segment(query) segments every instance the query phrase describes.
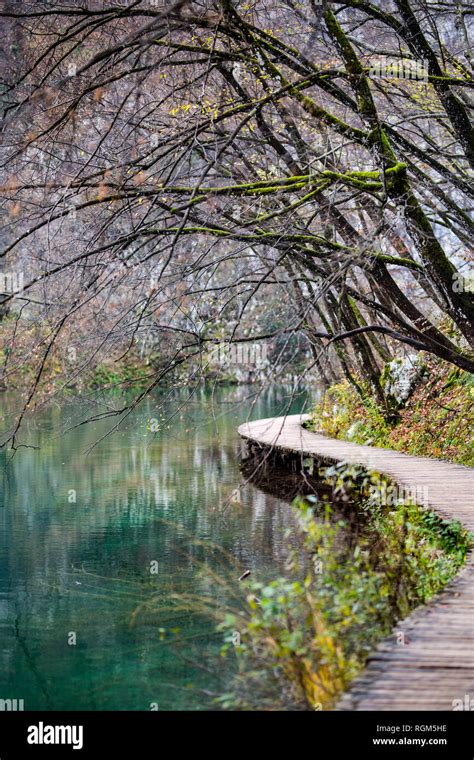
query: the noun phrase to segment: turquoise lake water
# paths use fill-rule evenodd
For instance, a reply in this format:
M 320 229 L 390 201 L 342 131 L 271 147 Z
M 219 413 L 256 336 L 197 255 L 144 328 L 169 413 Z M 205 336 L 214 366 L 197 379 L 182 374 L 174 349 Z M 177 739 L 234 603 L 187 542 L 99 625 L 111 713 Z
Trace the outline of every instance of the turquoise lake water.
M 40 448 L 20 448 L 11 461 L 9 452 L 0 451 L 0 698 L 24 699 L 25 709 L 99 710 L 210 709 L 213 696 L 227 690 L 234 663 L 220 657 L 222 638 L 206 615 L 177 609 L 168 602 L 182 595 L 218 599 L 227 605 L 240 573 L 249 568 L 258 580 L 281 575 L 286 555 L 285 529 L 292 523 L 290 506 L 248 483 L 242 486 L 237 497 L 229 498 L 244 480 L 239 468 L 240 440 L 235 430 L 242 421 L 302 410 L 307 397 L 291 398 L 289 389 L 273 388 L 259 394 L 252 385 L 199 389 L 187 400 L 187 391 L 151 396 L 112 434 L 102 438 L 118 419 L 99 420 L 70 430 L 72 425 L 99 411 L 91 400 L 52 405 L 35 415 L 20 440 Z M 4 422 L 15 412 L 15 400 L 6 395 L 0 398 L 0 409 Z

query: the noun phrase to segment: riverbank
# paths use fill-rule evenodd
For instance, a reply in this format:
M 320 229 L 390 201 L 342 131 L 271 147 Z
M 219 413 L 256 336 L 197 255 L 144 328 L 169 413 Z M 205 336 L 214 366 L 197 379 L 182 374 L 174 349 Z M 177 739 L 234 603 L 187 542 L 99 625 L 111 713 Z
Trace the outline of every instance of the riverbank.
M 474 376 L 441 362 L 431 361 L 426 366 L 425 375 L 399 412 L 399 419 L 393 424 L 389 424 L 383 417 L 375 404 L 368 400 L 364 402 L 348 382 L 339 383 L 328 390 L 322 400 L 315 405 L 306 424 L 308 430 L 319 431 L 331 437 L 356 443 L 392 449 L 416 456 L 426 456 L 474 467 L 474 440 L 472 434 L 474 419 Z
M 98 342 L 86 333 L 61 332 L 56 338 L 53 347 L 47 349 L 55 325 L 39 324 L 23 319 L 20 330 L 17 315 L 11 314 L 0 319 L 0 391 L 14 390 L 18 394 L 28 395 L 35 386 L 35 400 L 43 401 L 52 395 L 75 396 L 97 392 L 145 392 L 159 379 L 159 388 L 182 388 L 190 383 L 210 382 L 218 385 L 283 384 L 296 384 L 305 368 L 297 359 L 286 361 L 282 368 L 270 359 L 255 363 L 250 355 L 236 349 L 242 344 L 234 344 L 235 352 L 215 349 L 219 346 L 229 348 L 223 337 L 221 344 L 195 345 L 179 352 L 171 331 L 153 342 L 138 334 L 127 341 L 120 335 L 112 345 Z M 307 384 L 318 385 L 318 375 L 310 374 L 305 377 Z

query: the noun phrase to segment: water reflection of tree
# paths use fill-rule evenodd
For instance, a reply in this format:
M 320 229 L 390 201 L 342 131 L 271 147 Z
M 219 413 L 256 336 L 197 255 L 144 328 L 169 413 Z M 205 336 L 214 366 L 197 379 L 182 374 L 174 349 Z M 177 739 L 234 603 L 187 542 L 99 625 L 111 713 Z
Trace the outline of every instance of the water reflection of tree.
M 241 481 L 235 426 L 243 408 L 219 422 L 218 439 L 209 404 L 198 407 L 192 408 L 172 433 L 149 435 L 144 426 L 162 402 L 155 398 L 124 430 L 105 440 L 86 457 L 83 452 L 101 435 L 106 424 L 78 427 L 73 435 L 51 436 L 51 430 L 62 430 L 76 420 L 75 405 L 45 409 L 31 435 L 39 449 L 21 449 L 0 472 L 3 526 L 0 542 L 0 586 L 7 589 L 11 604 L 0 607 L 2 650 L 8 653 L 1 684 L 30 683 L 29 699 L 44 707 L 38 685 L 12 636 L 14 619 L 38 669 L 56 693 L 55 707 L 71 706 L 73 684 L 84 673 L 80 706 L 117 705 L 113 693 L 134 678 L 141 682 L 141 696 L 131 694 L 128 705 L 154 697 L 151 672 L 155 683 L 189 678 L 203 689 L 210 688 L 203 670 L 197 675 L 189 671 L 188 658 L 216 665 L 220 641 L 207 617 L 173 610 L 161 615 L 142 613 L 129 628 L 132 611 L 151 600 L 161 608 L 174 595 L 192 592 L 201 598 L 225 603 L 225 594 L 211 578 L 215 572 L 235 585 L 241 572 L 249 567 L 256 578 L 272 578 L 286 557 L 284 534 L 292 519 L 288 505 L 248 484 L 241 489 L 241 503 L 228 505 L 227 498 Z M 78 631 L 78 643 L 73 657 L 64 642 L 68 631 Z M 181 629 L 171 639 L 159 640 L 161 627 Z M 234 389 L 220 392 L 223 399 L 239 399 Z M 269 415 L 273 408 L 262 403 L 255 413 Z M 159 575 L 150 575 L 151 560 L 159 561 Z M 77 502 L 68 503 L 68 490 L 76 488 Z M 196 694 L 189 693 L 183 703 L 196 705 Z M 227 558 L 211 548 L 214 544 L 226 548 Z

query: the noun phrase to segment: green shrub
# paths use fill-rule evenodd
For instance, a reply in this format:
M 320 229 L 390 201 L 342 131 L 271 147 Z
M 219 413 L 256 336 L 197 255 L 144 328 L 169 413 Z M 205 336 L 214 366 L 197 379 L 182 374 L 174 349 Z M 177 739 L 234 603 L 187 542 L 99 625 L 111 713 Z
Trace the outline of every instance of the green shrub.
M 286 577 L 267 583 L 248 583 L 247 609 L 226 616 L 220 627 L 227 637 L 221 654 L 228 657 L 235 648 L 239 669 L 230 690 L 218 700 L 221 706 L 237 709 L 320 709 L 333 707 L 339 696 L 362 666 L 375 643 L 388 633 L 397 619 L 404 616 L 416 605 L 429 599 L 454 576 L 465 559 L 471 536 L 457 523 L 449 523 L 409 502 L 398 499 L 398 491 L 386 478 L 357 466 L 337 465 L 326 470 L 325 478 L 332 485 L 334 506 L 313 497 L 298 500 L 293 504 L 297 520 L 297 529 L 303 549 L 291 551 Z M 355 531 L 340 514 L 340 506 L 350 504 L 359 517 L 357 541 L 352 540 Z M 236 631 L 240 640 L 236 647 Z
M 395 449 L 410 454 L 440 458 L 474 467 L 474 440 L 471 432 L 474 415 L 474 376 L 441 362 L 431 361 L 423 369 L 429 381 L 421 383 L 399 411 L 399 419 L 393 424 L 388 424 L 372 399 L 368 396 L 362 400 L 349 383 L 345 382 L 332 386 L 312 410 L 310 422 L 306 424 L 306 428 L 323 432 L 330 436 L 349 440 L 357 443 Z

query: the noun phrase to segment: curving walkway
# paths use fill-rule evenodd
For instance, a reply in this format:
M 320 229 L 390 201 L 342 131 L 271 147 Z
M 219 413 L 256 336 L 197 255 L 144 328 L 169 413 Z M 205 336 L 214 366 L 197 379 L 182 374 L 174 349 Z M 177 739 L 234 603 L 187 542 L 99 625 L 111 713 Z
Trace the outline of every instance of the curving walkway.
M 474 708 L 474 558 L 471 552 L 462 570 L 445 589 L 426 605 L 421 606 L 398 624 L 390 636 L 381 643 L 371 655 L 363 673 L 353 681 L 350 688 L 342 698 L 337 709 L 346 710 L 446 710 Z M 301 425 L 305 415 L 292 415 L 244 423 L 238 429 L 239 435 L 252 444 L 312 456 L 320 461 L 330 463 L 345 461 L 384 473 L 413 494 L 422 496 L 417 500 L 444 518 L 459 520 L 474 535 L 474 469 L 429 458 L 411 456 L 393 450 L 377 448 L 328 438 L 322 434 L 306 431 Z

